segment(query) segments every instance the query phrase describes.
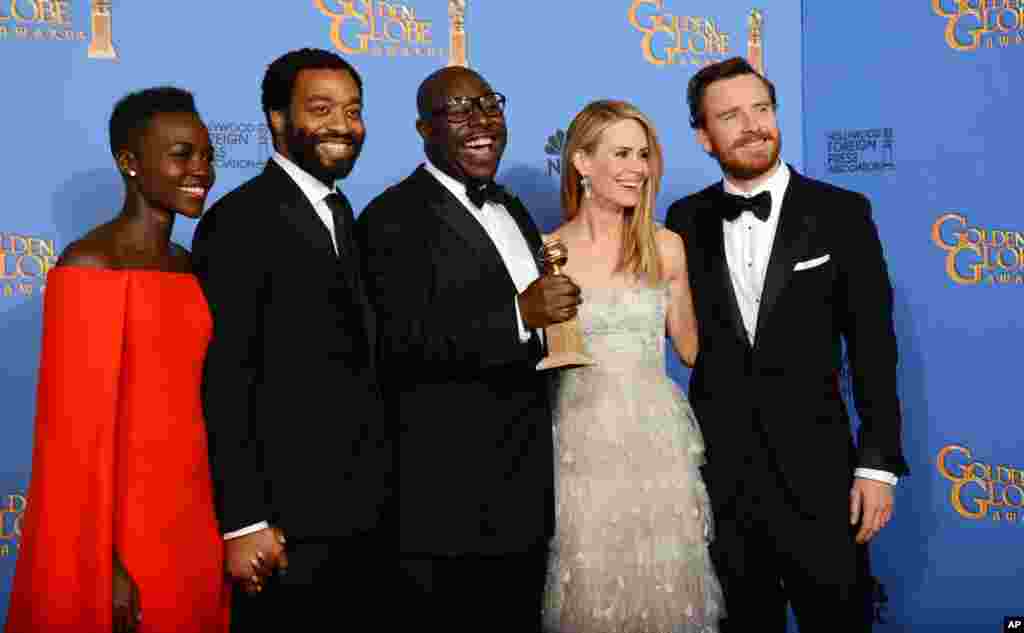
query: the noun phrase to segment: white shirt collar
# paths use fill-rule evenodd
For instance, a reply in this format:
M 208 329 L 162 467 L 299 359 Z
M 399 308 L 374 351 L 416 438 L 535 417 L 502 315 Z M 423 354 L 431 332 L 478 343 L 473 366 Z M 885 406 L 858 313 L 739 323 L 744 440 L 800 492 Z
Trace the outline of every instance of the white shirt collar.
M 465 185 L 461 182 L 455 179 L 435 166 L 428 158 L 424 163 L 424 167 L 428 173 L 432 175 L 447 189 L 461 201 L 468 202 Z
M 786 163 L 780 160 L 778 166 L 773 174 L 764 182 L 749 192 L 744 192 L 734 185 L 727 177 L 723 177 L 723 184 L 725 192 L 735 195 L 739 195 L 745 197 L 752 197 L 766 190 L 770 192 L 773 202 L 772 207 L 773 213 L 777 206 L 781 206 L 782 198 L 787 188 L 790 177 L 790 171 Z
M 323 183 L 275 150 L 272 158 L 289 176 L 296 184 L 314 207 L 319 203 L 325 199 L 327 195 L 335 191 Z

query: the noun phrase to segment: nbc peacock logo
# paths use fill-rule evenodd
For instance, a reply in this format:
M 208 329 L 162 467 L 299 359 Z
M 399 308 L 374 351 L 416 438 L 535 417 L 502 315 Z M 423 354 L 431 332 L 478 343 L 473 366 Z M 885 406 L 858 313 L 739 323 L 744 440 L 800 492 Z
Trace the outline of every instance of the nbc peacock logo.
M 557 129 L 554 133 L 549 136 L 545 144 L 544 151 L 548 158 L 546 160 L 546 168 L 548 176 L 560 176 L 561 172 L 561 158 L 565 143 L 566 133 L 561 129 Z

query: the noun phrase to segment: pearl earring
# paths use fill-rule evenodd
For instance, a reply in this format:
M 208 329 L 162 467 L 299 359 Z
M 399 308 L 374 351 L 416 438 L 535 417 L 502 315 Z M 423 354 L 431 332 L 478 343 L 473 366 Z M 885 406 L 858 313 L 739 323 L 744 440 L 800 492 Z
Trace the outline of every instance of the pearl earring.
M 129 169 L 128 174 L 131 177 L 135 177 L 136 175 L 136 171 L 134 170 L 130 170 Z
M 592 195 L 592 185 L 591 180 L 589 176 L 583 175 L 581 179 L 580 183 L 584 191 L 584 197 L 589 199 Z

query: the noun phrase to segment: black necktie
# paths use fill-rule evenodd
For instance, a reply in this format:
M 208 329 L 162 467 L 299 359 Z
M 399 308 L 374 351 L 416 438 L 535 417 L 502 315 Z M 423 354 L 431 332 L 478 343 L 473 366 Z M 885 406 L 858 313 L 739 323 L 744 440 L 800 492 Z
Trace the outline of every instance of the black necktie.
M 504 188 L 492 181 L 482 182 L 478 181 L 474 182 L 472 181 L 466 184 L 466 192 L 469 199 L 477 208 L 481 208 L 487 202 L 504 204 L 508 198 L 508 194 Z
M 332 215 L 334 230 L 334 237 L 339 258 L 344 258 L 352 254 L 351 240 L 354 221 L 352 208 L 343 197 L 335 191 L 327 195 L 324 199 Z
M 723 219 L 734 222 L 744 211 L 750 211 L 762 222 L 767 221 L 770 215 L 771 207 L 771 193 L 766 190 L 752 197 L 746 197 L 723 192 L 723 200 L 721 204 L 721 211 Z

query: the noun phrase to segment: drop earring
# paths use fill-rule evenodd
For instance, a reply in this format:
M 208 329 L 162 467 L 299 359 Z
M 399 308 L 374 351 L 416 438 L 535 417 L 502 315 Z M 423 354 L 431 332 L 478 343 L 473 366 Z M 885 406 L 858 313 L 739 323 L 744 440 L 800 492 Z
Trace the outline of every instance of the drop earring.
M 581 177 L 580 183 L 583 189 L 585 198 L 590 198 L 592 195 L 592 185 L 591 180 L 589 176 L 585 175 Z

